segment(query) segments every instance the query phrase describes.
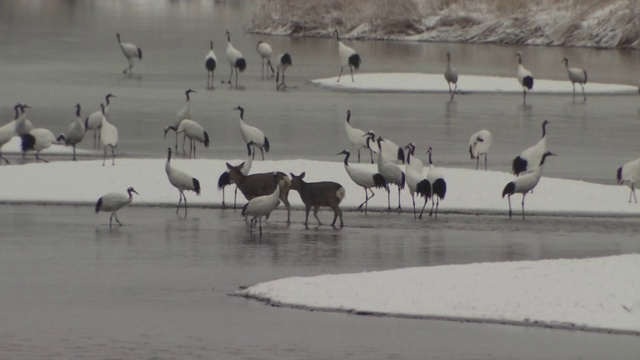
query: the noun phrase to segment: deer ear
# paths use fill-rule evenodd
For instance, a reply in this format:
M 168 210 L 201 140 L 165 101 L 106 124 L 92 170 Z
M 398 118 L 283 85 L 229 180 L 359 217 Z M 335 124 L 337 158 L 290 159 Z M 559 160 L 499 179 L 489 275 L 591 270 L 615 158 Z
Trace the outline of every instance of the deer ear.
M 291 171 L 290 174 L 293 179 L 295 176 Z
M 241 169 L 244 167 L 245 163 L 246 162 L 242 162 L 239 166 L 238 164 L 238 167 L 236 168 Z
M 303 179 L 305 176 L 305 172 L 303 172 L 300 174 L 300 178 Z
M 230 170 L 234 167 L 232 165 L 227 162 L 226 165 L 229 170 Z

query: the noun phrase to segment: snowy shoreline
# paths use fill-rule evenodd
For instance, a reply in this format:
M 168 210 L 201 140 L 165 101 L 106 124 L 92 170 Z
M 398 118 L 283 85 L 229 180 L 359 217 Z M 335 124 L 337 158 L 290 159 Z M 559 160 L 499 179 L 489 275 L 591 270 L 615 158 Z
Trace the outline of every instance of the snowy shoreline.
M 239 291 L 232 295 L 260 301 L 272 306 L 285 307 L 314 311 L 338 312 L 356 315 L 454 321 L 583 331 L 612 334 L 640 336 L 640 300 L 640 286 L 634 280 L 640 273 L 640 254 L 631 254 L 596 258 L 480 263 L 412 268 L 352 274 L 324 275 L 309 277 L 292 277 L 258 284 Z

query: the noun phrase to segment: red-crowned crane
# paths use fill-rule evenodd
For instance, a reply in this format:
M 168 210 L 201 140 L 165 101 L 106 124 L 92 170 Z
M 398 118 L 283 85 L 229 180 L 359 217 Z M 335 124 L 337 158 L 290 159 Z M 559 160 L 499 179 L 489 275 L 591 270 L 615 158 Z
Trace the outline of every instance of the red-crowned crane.
M 371 140 L 371 135 L 364 131 L 358 128 L 353 127 L 350 122 L 351 118 L 351 111 L 347 109 L 347 115 L 345 123 L 345 131 L 348 139 L 350 143 L 356 146 L 357 150 L 358 159 L 358 163 L 360 163 L 360 149 L 365 149 L 369 150 L 372 164 L 374 163 L 373 158 L 373 150 L 369 147 L 369 143 Z M 375 139 L 375 134 L 373 136 Z
M 569 79 L 573 86 L 573 98 L 575 101 L 575 84 L 577 83 L 581 85 L 583 96 L 583 100 L 586 101 L 586 96 L 584 86 L 587 82 L 588 76 L 587 78 L 587 73 L 584 69 L 572 67 L 570 68 L 568 64 L 569 61 L 567 57 L 563 57 L 563 62 L 567 70 Z
M 542 124 L 542 137 L 537 144 L 524 150 L 521 154 L 513 159 L 512 164 L 512 169 L 515 175 L 517 176 L 522 173 L 526 173 L 535 170 L 547 148 L 546 141 L 546 126 L 550 123 L 548 120 L 544 120 Z
M 260 236 L 262 233 L 262 229 L 261 225 L 262 217 L 268 218 L 271 212 L 276 208 L 279 203 L 280 190 L 280 186 L 275 186 L 274 192 L 270 194 L 252 198 L 243 208 L 241 214 L 245 217 L 251 217 L 250 226 L 250 231 L 252 231 L 253 225 L 257 218 L 259 224 L 259 228 Z M 274 173 L 274 181 L 278 182 L 277 178 L 278 174 Z
M 142 61 L 142 50 L 137 46 L 133 44 L 129 43 L 125 43 L 121 42 L 121 37 L 119 33 L 116 33 L 118 42 L 123 54 L 127 59 L 129 67 L 123 70 L 123 74 L 126 74 L 128 70 L 130 75 L 132 74 L 132 68 L 134 64 L 134 59 L 137 58 Z
M 179 191 L 180 195 L 178 206 L 175 213 L 178 214 L 183 198 L 184 200 L 185 218 L 187 214 L 187 200 L 184 191 L 194 191 L 198 195 L 200 195 L 201 188 L 198 180 L 184 172 L 174 168 L 170 164 L 172 152 L 170 146 L 167 150 L 167 161 L 165 166 L 165 170 L 170 183 Z
M 363 188 L 365 192 L 365 200 L 359 205 L 358 210 L 365 206 L 365 215 L 367 214 L 368 206 L 368 202 L 375 194 L 371 188 L 381 188 L 389 191 L 385 178 L 380 174 L 363 166 L 352 166 L 349 164 L 350 152 L 346 149 L 336 155 L 345 155 L 344 162 L 344 167 L 347 173 L 354 183 Z M 369 192 L 371 193 L 369 197 Z
M 100 132 L 101 141 L 103 145 L 103 167 L 105 164 L 107 152 L 107 146 L 111 147 L 112 159 L 112 166 L 115 165 L 115 149 L 118 144 L 118 131 L 116 127 L 108 121 L 106 116 L 104 112 L 104 104 L 101 104 L 102 115 L 102 124 Z
M 512 209 L 510 199 L 511 195 L 518 193 L 522 193 L 522 218 L 525 219 L 524 203 L 526 194 L 534 189 L 538 183 L 542 175 L 543 167 L 546 157 L 551 156 L 556 154 L 549 152 L 545 152 L 542 156 L 539 165 L 534 172 L 523 175 L 508 183 L 503 190 L 502 197 L 508 194 L 509 208 L 509 218 L 512 218 Z
M 415 203 L 415 193 L 424 198 L 423 210 L 431 196 L 432 188 L 430 181 L 422 175 L 422 163 L 414 156 L 415 148 L 415 144 L 411 143 L 408 145 L 409 149 L 407 157 L 407 161 L 405 165 L 406 183 L 412 198 L 414 219 L 417 218 Z
M 276 88 L 278 91 L 281 87 L 283 88 L 287 88 L 285 81 L 285 72 L 289 66 L 292 66 L 292 56 L 288 53 L 284 53 L 279 55 L 277 59 L 277 63 L 276 68 L 277 66 L 276 79 Z M 282 82 L 280 82 L 280 73 L 282 73 Z
M 252 142 L 254 147 L 258 147 L 261 151 L 263 161 L 264 159 L 264 151 L 269 152 L 270 146 L 269 141 L 262 131 L 256 127 L 246 124 L 243 117 L 245 109 L 241 105 L 233 109 L 240 111 L 239 123 L 241 135 L 245 143 Z M 253 154 L 255 158 L 255 151 Z
M 271 46 L 267 43 L 263 41 L 259 41 L 257 44 L 256 49 L 261 59 L 262 66 L 261 73 L 264 80 L 265 61 L 266 61 L 267 71 L 267 78 L 269 78 L 269 70 L 271 70 L 271 76 L 275 75 L 275 71 L 271 63 L 271 57 L 273 52 Z
M 640 180 L 640 158 L 635 160 L 628 162 L 618 169 L 616 174 L 617 182 L 621 185 L 627 183 L 630 189 L 629 202 L 630 204 L 633 195 L 634 202 L 637 203 L 637 200 L 635 192 L 635 183 Z
M 103 113 L 102 108 L 98 110 L 93 112 L 86 118 L 84 123 L 85 127 L 85 131 L 93 130 L 93 138 L 94 142 L 93 147 L 94 149 L 99 148 L 100 140 L 99 134 L 102 124 L 102 119 Z M 105 96 L 104 116 L 108 116 L 110 102 L 110 98 L 116 98 L 116 96 L 110 93 Z
M 480 169 L 479 168 L 479 160 L 481 155 L 484 155 L 484 166 L 485 172 L 487 169 L 487 158 L 488 152 L 491 146 L 493 141 L 491 132 L 485 129 L 483 129 L 472 135 L 469 142 L 469 152 L 471 160 L 476 159 L 476 170 Z
M 213 88 L 214 78 L 214 72 L 216 68 L 217 64 L 217 58 L 213 50 L 213 41 L 210 41 L 210 49 L 205 58 L 205 67 L 207 71 L 207 88 Z
M 440 200 L 444 200 L 446 194 L 447 188 L 446 182 L 442 173 L 439 168 L 435 167 L 432 160 L 432 156 L 433 150 L 430 146 L 427 152 L 429 161 L 429 169 L 427 174 L 427 178 L 431 185 L 431 196 L 432 206 L 430 211 L 429 216 L 433 216 L 434 204 L 435 206 L 435 213 L 434 217 L 437 218 L 438 209 Z M 422 218 L 422 214 L 424 210 L 424 205 L 419 217 Z
M 533 74 L 522 65 L 522 56 L 521 52 L 517 52 L 516 56 L 518 57 L 517 78 L 519 82 L 523 89 L 523 104 L 526 104 L 526 96 L 528 91 L 532 90 L 534 82 Z
M 230 39 L 230 32 L 226 31 L 227 42 L 226 55 L 230 65 L 231 71 L 228 83 L 231 84 L 232 75 L 233 75 L 235 69 L 236 78 L 236 82 L 235 86 L 238 87 L 238 73 L 242 72 L 246 69 L 247 65 L 246 61 L 243 56 L 242 53 L 233 46 Z
M 449 90 L 450 100 L 453 100 L 455 93 L 457 89 L 458 74 L 456 70 L 455 69 L 451 67 L 451 55 L 448 51 L 446 55 L 447 57 L 447 66 L 444 75 L 449 87 Z M 454 89 L 451 88 L 451 84 L 454 84 Z
M 351 72 L 352 82 L 355 82 L 353 75 L 353 71 L 359 69 L 361 63 L 361 59 L 358 53 L 352 48 L 345 45 L 341 40 L 339 36 L 338 30 L 335 31 L 336 38 L 338 42 L 338 52 L 341 64 L 341 68 L 339 76 L 336 82 L 339 82 L 343 71 L 344 66 L 348 66 Z
M 398 189 L 398 205 L 397 210 L 401 209 L 401 201 L 400 193 L 405 184 L 405 173 L 393 162 L 386 159 L 383 154 L 382 148 L 382 144 L 385 140 L 381 137 L 378 137 L 377 142 L 378 148 L 377 161 L 378 173 L 380 173 L 388 184 L 395 184 Z M 390 202 L 390 192 L 387 186 L 388 200 L 388 210 L 391 211 Z
M 80 115 L 81 108 L 80 104 L 76 104 L 76 119 L 71 122 L 68 127 L 66 133 L 58 136 L 57 141 L 59 142 L 63 141 L 66 146 L 72 145 L 73 149 L 73 160 L 76 161 L 76 145 L 82 141 L 85 135 L 85 128 Z
M 96 204 L 95 209 L 96 214 L 99 212 L 111 212 L 110 220 L 109 225 L 111 228 L 114 216 L 116 221 L 121 227 L 123 225 L 119 220 L 117 216 L 116 211 L 127 205 L 131 203 L 133 197 L 132 193 L 135 193 L 139 195 L 132 186 L 127 189 L 127 195 L 120 193 L 112 192 L 105 195 L 99 198 Z

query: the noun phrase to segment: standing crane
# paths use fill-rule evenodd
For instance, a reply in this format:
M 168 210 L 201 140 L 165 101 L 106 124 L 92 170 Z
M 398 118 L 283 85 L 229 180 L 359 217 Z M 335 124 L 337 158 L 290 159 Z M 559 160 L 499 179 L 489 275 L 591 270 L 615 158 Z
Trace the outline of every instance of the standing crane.
M 101 108 L 98 110 L 93 112 L 86 118 L 84 123 L 85 127 L 85 131 L 93 130 L 94 149 L 99 148 L 100 140 L 99 133 L 101 129 L 103 112 Z M 116 96 L 110 93 L 105 96 L 104 116 L 108 116 L 110 102 L 110 98 L 115 98 Z
M 346 149 L 336 155 L 345 154 L 344 167 L 347 173 L 354 183 L 363 188 L 365 192 L 365 200 L 359 205 L 358 210 L 365 206 L 365 215 L 367 214 L 368 202 L 375 194 L 371 188 L 383 188 L 389 191 L 385 178 L 380 174 L 361 166 L 357 167 L 352 166 L 349 164 L 350 152 Z M 369 197 L 369 191 L 371 194 Z
M 472 135 L 469 141 L 469 152 L 471 160 L 476 159 L 476 170 L 480 169 L 479 168 L 479 160 L 481 155 L 484 155 L 484 166 L 485 172 L 487 169 L 487 155 L 490 148 L 492 144 L 492 135 L 490 131 L 484 129 L 479 131 Z
M 517 52 L 516 56 L 518 57 L 517 78 L 519 82 L 523 89 L 523 104 L 526 104 L 526 96 L 528 91 L 532 90 L 534 81 L 533 74 L 522 65 L 522 56 L 521 52 Z
M 210 50 L 207 54 L 205 58 L 205 66 L 207 70 L 207 88 L 213 88 L 214 78 L 214 71 L 217 65 L 217 58 L 213 50 L 213 41 L 210 41 Z
M 285 81 L 285 72 L 289 66 L 292 66 L 292 56 L 288 53 L 284 53 L 279 55 L 277 59 L 276 86 L 277 91 L 281 88 L 287 88 Z M 282 73 L 282 82 L 279 81 L 280 77 L 280 73 Z
M 134 59 L 137 58 L 142 61 L 142 50 L 137 46 L 133 44 L 129 43 L 125 43 L 121 42 L 121 37 L 119 33 L 116 33 L 118 42 L 123 54 L 126 58 L 129 66 L 123 70 L 123 74 L 127 74 L 127 70 L 131 76 L 132 72 L 132 68 L 134 65 Z
M 352 82 L 355 82 L 353 75 L 354 68 L 357 71 L 359 68 L 361 63 L 361 59 L 358 53 L 352 48 L 345 45 L 341 40 L 339 36 L 338 30 L 335 31 L 336 38 L 338 42 L 338 52 L 341 64 L 341 68 L 339 76 L 337 80 L 339 82 L 342 74 L 344 66 L 348 66 L 351 72 Z
M 233 75 L 235 69 L 236 79 L 236 89 L 238 85 L 238 72 L 244 72 L 247 66 L 246 60 L 244 58 L 241 52 L 234 47 L 231 42 L 230 37 L 230 32 L 226 31 L 227 42 L 226 55 L 230 65 L 231 71 L 228 83 L 231 84 L 232 75 Z
M 241 105 L 233 109 L 240 111 L 239 123 L 241 135 L 245 143 L 252 142 L 254 147 L 258 147 L 261 151 L 263 161 L 264 159 L 264 151 L 269 152 L 270 146 L 269 141 L 262 131 L 256 127 L 246 124 L 243 118 L 244 112 L 245 109 Z M 255 151 L 252 156 L 255 158 Z
M 96 214 L 101 211 L 104 212 L 111 212 L 110 220 L 109 225 L 111 228 L 114 216 L 116 221 L 121 227 L 123 225 L 119 220 L 117 216 L 116 211 L 125 206 L 131 203 L 133 197 L 132 193 L 135 193 L 139 195 L 132 186 L 127 189 L 127 195 L 120 193 L 112 192 L 105 195 L 99 198 L 96 204 L 95 209 Z
M 584 69 L 572 67 L 570 68 L 568 64 L 569 61 L 567 57 L 563 57 L 563 62 L 567 70 L 569 79 L 573 86 L 573 98 L 575 101 L 575 84 L 577 83 L 581 85 L 583 96 L 583 100 L 586 101 L 586 96 L 584 86 L 587 82 L 588 76 L 587 78 L 587 73 Z
M 444 75 L 449 87 L 449 90 L 450 100 L 453 100 L 455 93 L 457 89 L 458 74 L 456 70 L 455 69 L 451 67 L 451 55 L 448 51 L 446 55 L 447 57 L 447 66 Z M 452 91 L 451 87 L 451 84 L 454 84 L 454 88 Z
M 539 165 L 534 172 L 523 175 L 508 183 L 503 190 L 502 197 L 508 194 L 509 208 L 509 218 L 512 218 L 512 209 L 510 199 L 512 194 L 518 193 L 522 193 L 522 219 L 525 219 L 524 203 L 526 194 L 534 189 L 538 183 L 542 175 L 543 167 L 546 157 L 551 156 L 556 154 L 549 152 L 545 152 L 542 156 Z
M 266 61 L 267 71 L 267 78 L 269 78 L 269 70 L 271 70 L 271 76 L 275 75 L 275 71 L 271 63 L 271 57 L 273 52 L 271 46 L 267 43 L 263 41 L 259 41 L 257 44 L 256 49 L 261 59 L 262 66 L 261 73 L 264 80 L 265 61 Z
M 112 159 L 112 166 L 115 165 L 115 149 L 118 144 L 118 131 L 116 127 L 108 121 L 104 111 L 105 109 L 104 104 L 101 104 L 102 115 L 102 122 L 100 134 L 101 140 L 103 147 L 104 152 L 103 155 L 103 167 L 105 164 L 107 152 L 107 146 L 111 147 Z
M 200 183 L 197 179 L 180 170 L 173 168 L 170 163 L 172 152 L 170 146 L 167 150 L 167 161 L 165 166 L 165 170 L 170 183 L 179 191 L 180 195 L 178 206 L 175 213 L 178 214 L 183 198 L 184 200 L 185 218 L 187 214 L 187 200 L 184 191 L 193 191 L 199 196 L 201 191 Z
M 618 184 L 623 185 L 621 184 L 627 183 L 630 189 L 629 202 L 630 204 L 633 195 L 634 202 L 637 203 L 637 200 L 635 192 L 635 184 L 640 178 L 640 158 L 635 160 L 628 162 L 618 169 L 616 176 Z
M 81 108 L 80 104 L 76 104 L 75 108 L 76 110 L 76 119 L 71 122 L 68 127 L 66 133 L 58 136 L 57 141 L 60 142 L 64 142 L 66 146 L 72 145 L 73 149 L 73 160 L 76 161 L 76 145 L 82 141 L 85 135 L 85 128 L 82 120 L 80 114 Z

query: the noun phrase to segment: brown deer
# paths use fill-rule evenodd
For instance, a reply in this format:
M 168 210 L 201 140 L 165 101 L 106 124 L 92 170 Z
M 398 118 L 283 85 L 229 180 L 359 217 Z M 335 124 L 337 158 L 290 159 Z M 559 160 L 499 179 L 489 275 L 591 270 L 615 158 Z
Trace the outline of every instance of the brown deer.
M 268 195 L 273 193 L 277 182 L 280 189 L 279 199 L 284 203 L 287 210 L 287 222 L 290 223 L 290 215 L 291 207 L 288 198 L 288 194 L 291 187 L 291 179 L 284 173 L 278 171 L 274 180 L 274 172 L 246 175 L 241 172 L 244 162 L 237 166 L 233 166 L 227 162 L 226 165 L 229 171 L 229 176 L 232 183 L 235 183 L 247 200 L 260 196 Z
M 344 227 L 342 212 L 339 206 L 340 203 L 345 196 L 345 189 L 339 184 L 335 182 L 329 181 L 307 183 L 302 179 L 306 176 L 304 172 L 297 176 L 291 173 L 291 189 L 298 191 L 302 200 L 305 205 L 305 227 L 308 223 L 308 218 L 311 207 L 314 206 L 314 215 L 319 225 L 323 225 L 317 215 L 320 206 L 329 206 L 334 212 L 334 218 L 331 225 L 334 226 L 338 217 L 340 218 L 340 227 Z

